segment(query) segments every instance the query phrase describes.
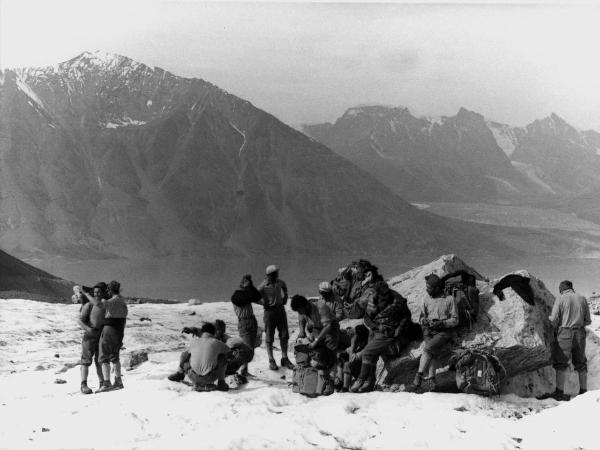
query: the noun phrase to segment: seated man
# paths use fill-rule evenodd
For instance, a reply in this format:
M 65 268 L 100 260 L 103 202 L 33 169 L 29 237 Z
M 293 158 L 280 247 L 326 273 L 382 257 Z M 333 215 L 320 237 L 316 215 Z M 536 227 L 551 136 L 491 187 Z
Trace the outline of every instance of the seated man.
M 364 322 L 370 331 L 369 342 L 362 351 L 362 364 L 359 376 L 350 389 L 350 392 L 368 392 L 374 389 L 375 383 L 375 370 L 378 359 L 387 352 L 389 348 L 402 334 L 402 330 L 410 323 L 411 315 L 405 299 L 390 288 L 385 281 L 379 281 L 374 284 L 375 294 L 372 301 L 367 306 L 364 318 Z
M 183 381 L 186 374 L 194 386 L 194 390 L 199 391 L 211 391 L 216 389 L 222 391 L 228 391 L 229 387 L 225 380 L 225 376 L 227 367 L 227 358 L 231 350 L 227 345 L 215 338 L 215 326 L 211 323 L 204 323 L 200 329 L 185 327 L 181 332 L 194 335 L 188 351 L 182 352 L 179 367 L 177 371 L 168 377 L 169 380 L 179 382 Z M 213 385 L 216 380 L 218 385 Z
M 434 391 L 436 387 L 435 379 L 436 369 L 436 358 L 444 348 L 452 339 L 454 335 L 454 330 L 459 324 L 458 307 L 453 295 L 443 295 L 443 285 L 438 275 L 432 274 L 425 278 L 426 282 L 426 290 L 428 294 L 423 303 L 420 319 L 423 330 L 425 345 L 420 360 L 418 372 L 412 384 L 408 389 L 414 391 L 422 389 L 421 385 L 424 379 L 424 372 L 428 370 L 427 384 L 424 390 Z
M 216 329 L 215 338 L 225 343 L 231 350 L 227 362 L 226 375 L 234 375 L 235 382 L 239 385 L 247 383 L 247 378 L 245 374 L 236 372 L 241 369 L 247 368 L 248 363 L 254 358 L 254 349 L 249 346 L 240 337 L 232 337 L 226 334 L 226 325 L 224 321 L 217 319 L 214 324 Z
M 348 392 L 353 380 L 359 377 L 362 364 L 362 351 L 368 343 L 369 331 L 367 327 L 359 323 L 354 329 L 350 345 L 346 352 L 342 353 L 341 357 L 342 363 L 342 373 L 343 385 L 340 392 Z
M 298 339 L 302 339 L 307 337 L 310 342 L 308 345 L 309 350 L 314 354 L 319 368 L 328 370 L 332 368 L 336 361 L 336 352 L 338 349 L 340 330 L 339 325 L 332 311 L 322 298 L 315 302 L 310 302 L 304 297 L 300 295 L 292 296 L 291 309 L 298 313 L 299 327 L 299 332 Z

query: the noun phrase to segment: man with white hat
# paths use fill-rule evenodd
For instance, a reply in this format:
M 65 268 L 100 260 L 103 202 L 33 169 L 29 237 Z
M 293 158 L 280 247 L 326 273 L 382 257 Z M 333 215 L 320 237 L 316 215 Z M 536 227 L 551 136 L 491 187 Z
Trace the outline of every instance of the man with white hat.
M 287 317 L 285 309 L 285 305 L 288 299 L 288 290 L 284 281 L 279 278 L 279 268 L 274 265 L 269 265 L 266 269 L 266 275 L 265 279 L 258 288 L 258 290 L 262 297 L 262 303 L 264 307 L 264 317 L 265 339 L 269 361 L 269 368 L 272 370 L 278 370 L 273 353 L 273 343 L 275 334 L 275 330 L 277 330 L 280 342 L 282 357 L 280 362 L 282 366 L 292 370 L 294 366 L 289 359 L 287 355 L 289 335 Z

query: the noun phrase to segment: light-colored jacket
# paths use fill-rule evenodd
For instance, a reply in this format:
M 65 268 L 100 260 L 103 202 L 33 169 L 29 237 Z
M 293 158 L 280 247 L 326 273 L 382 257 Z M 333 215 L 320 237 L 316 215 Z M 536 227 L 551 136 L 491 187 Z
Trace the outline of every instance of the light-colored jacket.
M 565 290 L 555 302 L 553 308 L 552 312 L 549 318 L 555 328 L 581 328 L 591 324 L 591 319 L 589 307 L 585 297 L 571 290 Z

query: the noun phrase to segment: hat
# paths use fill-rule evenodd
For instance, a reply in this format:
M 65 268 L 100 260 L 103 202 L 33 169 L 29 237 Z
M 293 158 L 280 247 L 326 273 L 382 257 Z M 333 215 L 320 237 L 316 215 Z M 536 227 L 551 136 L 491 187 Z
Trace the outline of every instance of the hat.
M 330 292 L 332 291 L 332 287 L 330 283 L 325 281 L 319 283 L 318 288 L 319 292 Z
M 279 268 L 275 265 L 268 265 L 266 269 L 266 274 L 268 275 L 279 271 Z

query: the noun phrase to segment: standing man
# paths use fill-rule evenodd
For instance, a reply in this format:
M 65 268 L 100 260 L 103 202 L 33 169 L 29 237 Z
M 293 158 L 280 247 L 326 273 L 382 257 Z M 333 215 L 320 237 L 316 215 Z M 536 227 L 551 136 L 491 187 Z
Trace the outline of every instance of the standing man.
M 269 265 L 266 269 L 266 278 L 257 289 L 261 295 L 264 308 L 264 317 L 265 339 L 267 351 L 269 359 L 269 368 L 272 370 L 278 370 L 273 353 L 273 345 L 275 330 L 277 329 L 282 352 L 281 365 L 289 369 L 295 368 L 287 356 L 289 335 L 287 317 L 285 308 L 288 298 L 288 292 L 287 287 L 284 281 L 279 279 L 279 268 L 274 265 Z
M 238 319 L 238 331 L 240 339 L 252 350 L 252 355 L 251 360 L 254 355 L 254 350 L 256 347 L 258 327 L 257 321 L 253 311 L 252 303 L 258 303 L 262 299 L 261 295 L 254 286 L 252 280 L 251 275 L 247 274 L 242 278 L 239 288 L 233 294 L 231 298 L 235 313 Z M 248 376 L 248 364 L 244 363 L 240 368 L 239 375 L 245 378 Z
M 432 274 L 425 278 L 426 282 L 426 289 L 428 296 L 423 303 L 420 319 L 423 331 L 425 345 L 420 359 L 418 372 L 409 390 L 416 391 L 421 389 L 425 371 L 429 371 L 426 379 L 425 391 L 435 391 L 436 385 L 435 379 L 436 369 L 436 359 L 444 348 L 452 339 L 454 335 L 453 330 L 459 323 L 458 307 L 452 295 L 444 296 L 443 291 L 443 285 L 438 275 Z
M 104 381 L 98 392 L 104 392 L 114 389 L 123 389 L 123 385 L 121 375 L 120 350 L 122 346 L 128 308 L 125 300 L 120 294 L 120 283 L 112 280 L 109 284 L 108 291 L 110 298 L 104 301 L 103 304 L 106 311 L 104 325 L 100 338 L 100 355 L 99 359 L 101 364 L 104 377 Z M 110 375 L 111 363 L 115 374 L 115 379 L 114 384 L 110 384 Z
M 84 330 L 82 342 L 82 352 L 80 362 L 81 386 L 80 390 L 82 394 L 91 394 L 92 392 L 87 383 L 89 368 L 93 361 L 95 365 L 99 381 L 99 386 L 103 386 L 104 378 L 101 365 L 98 360 L 99 354 L 99 345 L 100 337 L 104 322 L 105 310 L 102 303 L 103 291 L 103 286 L 99 284 L 93 288 L 93 297 L 97 300 L 93 303 L 86 300 L 81 287 L 75 286 L 82 299 L 83 304 L 80 310 L 78 321 L 79 326 Z
M 556 331 L 556 340 L 553 350 L 554 367 L 556 372 L 556 387 L 554 392 L 540 397 L 541 398 L 553 398 L 559 401 L 565 401 L 571 398 L 564 393 L 564 388 L 567 370 L 571 361 L 574 365 L 574 369 L 578 372 L 580 389 L 579 394 L 587 392 L 587 359 L 585 354 L 586 338 L 585 326 L 591 325 L 591 318 L 588 304 L 585 297 L 575 292 L 571 281 L 565 280 L 559 284 L 560 297 L 555 301 L 552 312 L 549 318 Z

